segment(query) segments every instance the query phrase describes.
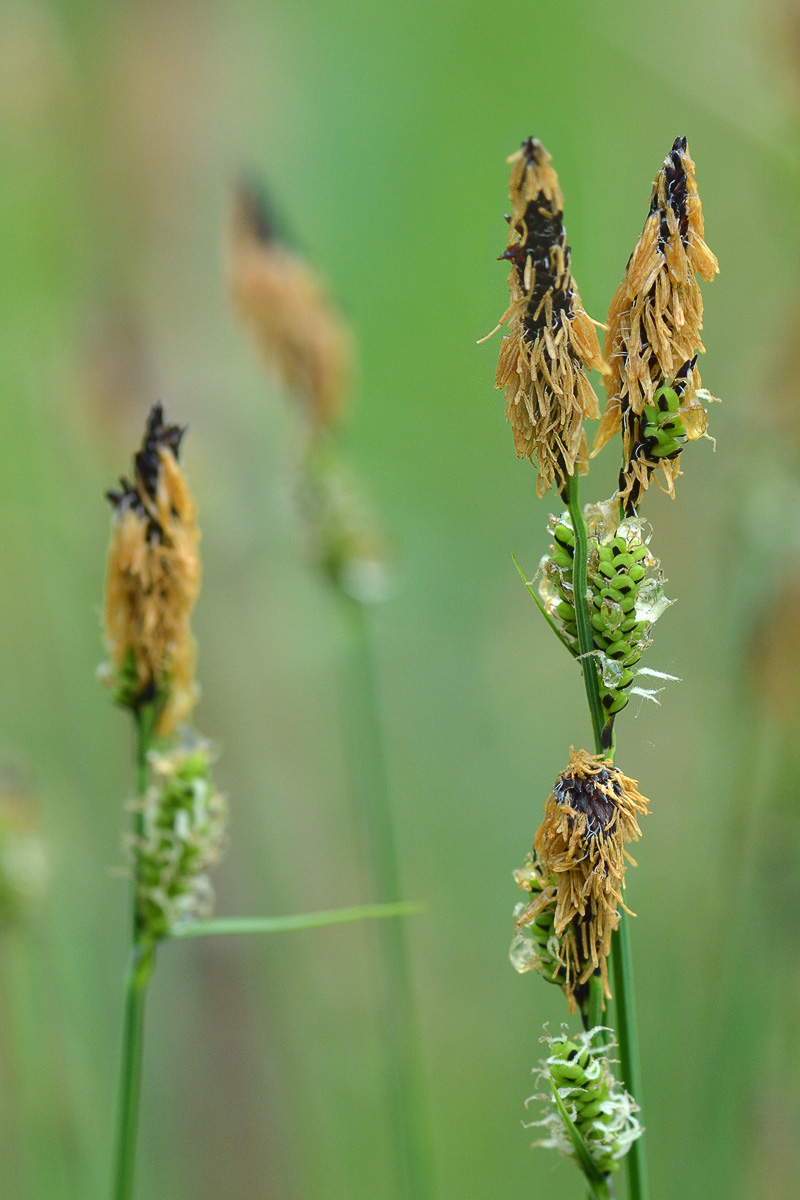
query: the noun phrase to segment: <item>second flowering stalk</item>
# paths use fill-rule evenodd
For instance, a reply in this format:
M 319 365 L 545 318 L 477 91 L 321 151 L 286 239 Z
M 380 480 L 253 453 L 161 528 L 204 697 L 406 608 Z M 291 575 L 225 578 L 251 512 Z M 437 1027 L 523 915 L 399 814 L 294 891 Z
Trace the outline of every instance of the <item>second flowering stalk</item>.
M 595 751 L 574 750 L 550 793 L 532 851 L 514 877 L 528 898 L 516 908 L 512 961 L 519 971 L 535 970 L 564 990 L 571 1013 L 580 1008 L 585 1027 L 584 1041 L 562 1038 L 544 1070 L 554 1090 L 545 1123 L 556 1133 L 547 1143 L 578 1158 L 592 1195 L 609 1195 L 608 1174 L 626 1157 L 631 1200 L 646 1200 L 647 1182 L 640 1125 L 629 1117 L 641 1093 L 624 895 L 627 843 L 638 838 L 647 802 L 614 762 L 616 719 L 634 694 L 654 700 L 656 693 L 637 684 L 637 675 L 671 678 L 640 664 L 655 622 L 667 607 L 660 564 L 650 549 L 651 531 L 637 511 L 652 479 L 658 475 L 672 496 L 685 443 L 705 434 L 707 418 L 696 362 L 701 351 L 702 299 L 696 275 L 710 279 L 718 267 L 704 240 L 702 211 L 686 139 L 678 138 L 655 179 L 647 221 L 609 310 L 604 362 L 572 276 L 563 222 L 563 198 L 546 150 L 532 138 L 511 158 L 509 243 L 501 258 L 510 261 L 510 304 L 500 323 L 507 325 L 495 382 L 506 390 L 506 415 L 512 426 L 517 454 L 535 463 L 539 496 L 555 487 L 568 509 L 550 520 L 553 543 L 540 564 L 540 596 L 528 585 L 547 621 L 582 669 Z M 600 414 L 586 371 L 593 368 L 603 373 L 608 399 L 595 444 L 595 453 L 616 434 L 622 432 L 622 465 L 618 491 L 609 500 L 582 508 L 577 477 L 589 467 L 584 420 Z M 604 1035 L 600 1017 L 613 995 L 625 1092 L 614 1083 L 607 1060 L 600 1066 Z M 603 1075 L 602 1096 L 588 1079 Z M 618 1140 L 603 1141 L 612 1129 L 625 1131 Z

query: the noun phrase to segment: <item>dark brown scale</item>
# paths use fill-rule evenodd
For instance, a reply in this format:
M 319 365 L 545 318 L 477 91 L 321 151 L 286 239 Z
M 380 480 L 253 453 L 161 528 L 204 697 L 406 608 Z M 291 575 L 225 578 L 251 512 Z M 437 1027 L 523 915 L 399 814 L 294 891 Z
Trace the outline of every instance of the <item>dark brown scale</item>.
M 692 358 L 686 361 L 683 365 L 676 373 L 673 381 L 671 387 L 680 398 L 685 393 L 689 378 L 694 370 L 697 360 L 697 353 Z
M 157 404 L 152 408 L 147 421 L 142 448 L 134 457 L 135 483 L 123 477 L 119 478 L 121 491 L 110 491 L 105 494 L 119 514 L 131 509 L 143 518 L 147 517 L 149 522 L 147 536 L 149 541 L 161 540 L 164 531 L 146 510 L 142 497 L 142 491 L 155 500 L 161 463 L 159 452 L 160 447 L 168 448 L 178 459 L 182 439 L 186 431 L 186 427 L 165 424 L 162 404 Z
M 245 178 L 240 181 L 238 189 L 238 200 L 250 229 L 255 236 L 262 244 L 267 245 L 279 240 L 279 232 L 278 223 L 264 188 L 258 180 Z
M 561 776 L 554 787 L 554 795 L 558 804 L 567 806 L 584 815 L 586 819 L 586 837 L 596 838 L 613 827 L 617 819 L 617 805 L 613 797 L 608 795 L 609 790 L 619 795 L 620 791 L 619 785 L 611 771 L 604 767 L 597 774 L 585 779 L 579 779 L 572 776 Z
M 562 212 L 553 212 L 545 195 L 540 193 L 527 205 L 523 220 L 512 227 L 521 240 L 509 245 L 504 254 L 500 256 L 513 262 L 517 269 L 520 285 L 524 287 L 527 261 L 532 260 L 533 276 L 533 290 L 528 305 L 528 315 L 524 318 L 523 323 L 528 340 L 534 342 L 548 321 L 541 302 L 549 291 L 552 295 L 553 323 L 557 323 L 562 314 L 567 318 L 571 317 L 573 297 L 569 267 L 571 250 L 566 241 Z M 540 163 L 540 144 L 531 137 L 523 145 L 527 163 L 532 165 Z M 551 261 L 551 251 L 556 244 L 563 250 L 563 274 L 554 273 Z
M 686 207 L 687 181 L 684 158 L 687 147 L 686 137 L 679 137 L 675 141 L 671 150 L 664 163 L 664 169 L 666 180 L 666 201 L 678 219 L 680 236 L 685 247 L 688 243 L 688 215 Z M 662 213 L 659 227 L 658 248 L 662 254 L 669 235 L 666 214 Z M 649 216 L 659 212 L 658 190 L 655 188 L 651 203 Z

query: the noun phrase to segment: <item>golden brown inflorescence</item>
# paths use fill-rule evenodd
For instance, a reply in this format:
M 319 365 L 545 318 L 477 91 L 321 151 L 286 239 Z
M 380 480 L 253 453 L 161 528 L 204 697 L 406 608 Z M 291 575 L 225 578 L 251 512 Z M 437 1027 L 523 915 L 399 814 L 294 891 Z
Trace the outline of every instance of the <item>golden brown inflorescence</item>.
M 230 208 L 227 238 L 227 270 L 229 290 L 234 309 L 253 336 L 265 363 L 275 371 L 285 388 L 303 403 L 313 426 L 322 429 L 332 427 L 341 416 L 351 357 L 349 335 L 315 271 L 295 252 L 285 245 L 278 237 L 263 200 L 254 189 L 241 185 L 234 192 Z
M 705 351 L 701 339 L 703 301 L 696 274 L 709 282 L 719 270 L 717 260 L 704 241 L 703 212 L 695 180 L 695 168 L 685 138 L 677 138 L 655 180 L 648 217 L 608 311 L 605 353 L 611 371 L 606 380 L 608 398 L 595 441 L 594 454 L 622 429 L 624 446 L 624 464 L 620 479 L 620 496 L 629 513 L 635 510 L 655 471 L 661 470 L 665 489 L 674 496 L 674 481 L 679 474 L 680 447 L 656 438 L 659 407 L 672 428 L 677 421 L 682 440 L 700 438 L 707 429 L 707 414 L 698 397 L 701 380 L 695 364 L 698 353 Z M 657 404 L 656 391 L 667 384 L 677 396 L 676 414 Z
M 157 404 L 150 413 L 141 450 L 135 455 L 133 480 L 121 479 L 121 490 L 107 493 L 114 510 L 106 589 L 105 618 L 106 635 L 115 674 L 118 702 L 136 711 L 151 703 L 160 709 L 156 732 L 166 734 L 188 715 L 196 701 L 198 691 L 194 678 L 195 645 L 189 624 L 200 583 L 199 535 L 194 502 L 177 459 L 184 429 L 165 424 L 162 406 Z
M 559 945 L 555 978 L 564 990 L 572 1012 L 583 999 L 582 990 L 595 971 L 602 977 L 606 997 L 610 997 L 607 967 L 612 935 L 619 924 L 625 877 L 627 843 L 638 839 L 641 833 L 637 818 L 647 813 L 647 800 L 639 794 L 637 784 L 603 756 L 572 749 L 568 767 L 559 775 L 545 806 L 545 816 L 534 841 L 534 850 L 523 869 L 516 874 L 520 887 L 531 893 L 531 902 L 515 917 L 518 932 L 533 924 L 546 909 L 553 908 L 553 929 Z
M 563 223 L 563 197 L 547 150 L 531 137 L 511 159 L 509 243 L 502 257 L 512 262 L 509 278 L 510 303 L 500 323 L 510 325 L 502 343 L 495 386 L 506 390 L 506 419 L 511 423 L 517 456 L 535 459 L 538 469 L 537 493 L 543 497 L 555 483 L 562 493 L 568 477 L 585 465 L 589 452 L 582 421 L 599 417 L 599 403 L 585 373 L 590 369 L 605 370 L 594 325 L 584 311 L 570 268 L 570 254 Z

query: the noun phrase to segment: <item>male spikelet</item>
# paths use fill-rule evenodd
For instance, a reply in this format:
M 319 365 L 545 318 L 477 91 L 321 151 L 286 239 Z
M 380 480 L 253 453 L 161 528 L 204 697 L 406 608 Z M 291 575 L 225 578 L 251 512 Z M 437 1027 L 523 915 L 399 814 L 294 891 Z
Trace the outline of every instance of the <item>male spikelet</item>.
M 560 943 L 559 962 L 566 973 L 562 984 L 572 1012 L 576 1006 L 576 991 L 598 970 L 602 977 L 606 996 L 610 996 L 606 965 L 613 933 L 619 923 L 625 877 L 626 843 L 638 839 L 641 833 L 636 816 L 647 814 L 647 800 L 641 796 L 636 783 L 604 757 L 571 748 L 569 765 L 558 777 L 545 806 L 545 818 L 535 837 L 533 861 L 537 868 L 536 888 L 528 886 L 526 873 L 518 874 L 520 886 L 532 893 L 531 903 L 515 918 L 517 930 L 533 923 L 540 912 L 555 901 L 554 932 Z
M 229 212 L 227 239 L 227 270 L 229 291 L 233 307 L 254 338 L 264 362 L 275 371 L 284 386 L 304 405 L 313 427 L 331 428 L 341 415 L 348 380 L 350 352 L 349 337 L 318 276 L 306 262 L 279 239 L 262 198 L 251 188 L 241 184 L 234 192 Z
M 689 153 L 686 138 L 677 138 L 655 179 L 648 217 L 610 306 L 605 351 L 610 368 L 606 383 L 608 399 L 594 444 L 594 454 L 622 428 L 624 465 L 620 481 L 620 494 L 629 512 L 635 508 L 656 470 L 661 469 L 666 490 L 673 496 L 682 442 L 705 434 L 708 417 L 700 401 L 700 377 L 695 365 L 697 354 L 704 351 L 701 339 L 703 301 L 696 274 L 709 282 L 719 270 L 717 260 L 704 241 L 703 213 L 695 179 L 695 165 Z M 680 436 L 677 442 L 655 438 L 653 411 L 661 411 Z M 677 396 L 669 414 L 655 393 L 667 384 Z
M 594 325 L 585 313 L 570 268 L 570 254 L 563 223 L 563 197 L 547 150 L 532 137 L 511 157 L 509 243 L 502 257 L 512 263 L 509 279 L 510 303 L 499 324 L 510 325 L 502 341 L 495 386 L 506 390 L 506 419 L 511 423 L 517 456 L 535 459 L 538 469 L 537 493 L 543 497 L 555 483 L 563 493 L 567 478 L 583 467 L 588 455 L 583 419 L 599 417 L 599 404 L 585 372 L 591 368 L 605 370 Z
M 162 405 L 155 405 L 149 416 L 141 450 L 135 455 L 133 481 L 121 478 L 121 490 L 107 493 L 114 510 L 106 589 L 105 629 L 117 686 L 116 700 L 135 711 L 153 702 L 160 710 L 156 732 L 167 734 L 191 711 L 198 695 L 194 677 L 195 646 L 189 622 L 200 584 L 199 534 L 196 523 L 195 505 L 177 458 L 185 429 L 165 423 Z

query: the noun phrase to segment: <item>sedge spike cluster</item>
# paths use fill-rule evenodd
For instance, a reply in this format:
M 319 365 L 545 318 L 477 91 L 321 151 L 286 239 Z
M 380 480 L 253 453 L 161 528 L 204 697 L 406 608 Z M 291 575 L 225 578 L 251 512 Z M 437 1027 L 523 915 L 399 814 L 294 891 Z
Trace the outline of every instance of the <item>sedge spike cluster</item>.
M 701 340 L 703 301 L 697 275 L 710 282 L 720 268 L 704 239 L 703 213 L 686 138 L 677 138 L 654 181 L 648 216 L 609 309 L 604 352 L 611 371 L 606 379 L 607 401 L 595 440 L 594 455 L 621 430 L 623 439 L 623 460 L 618 495 L 627 513 L 635 512 L 654 477 L 660 476 L 662 487 L 673 497 L 684 443 L 705 436 L 709 419 L 704 404 L 714 398 L 702 388 L 696 358 L 705 351 Z M 659 392 L 666 387 L 672 409 L 665 422 L 677 421 L 674 429 L 668 429 L 656 414 L 666 415 L 659 402 Z
M 195 648 L 190 622 L 200 585 L 199 535 L 194 501 L 178 459 L 185 429 L 166 423 L 162 406 L 156 404 L 149 414 L 142 446 L 134 457 L 132 478 L 121 477 L 119 489 L 106 493 L 114 511 L 106 581 L 105 628 L 111 663 L 104 676 L 114 685 L 116 702 L 136 714 L 154 704 L 159 712 L 156 732 L 162 736 L 173 732 L 190 714 L 200 693 L 194 678 Z
M 646 522 L 634 517 L 618 523 L 614 519 L 614 505 L 588 506 L 585 512 L 589 531 L 587 572 L 593 645 L 601 683 L 601 702 L 609 727 L 633 694 L 653 698 L 653 692 L 634 685 L 637 677 L 645 671 L 638 665 L 644 651 L 650 646 L 653 625 L 671 603 L 665 596 L 662 566 L 650 549 L 651 530 Z M 540 564 L 540 596 L 544 607 L 571 652 L 577 657 L 579 650 L 575 609 L 574 578 L 575 533 L 569 513 L 551 519 L 553 542 Z
M 585 1010 L 588 980 L 595 974 L 601 978 L 605 995 L 610 999 L 607 964 L 612 935 L 619 925 L 619 909 L 623 902 L 628 843 L 642 836 L 637 819 L 648 812 L 648 802 L 639 792 L 637 784 L 605 757 L 571 749 L 569 765 L 559 774 L 545 805 L 544 818 L 536 834 L 533 850 L 515 877 L 520 888 L 531 896 L 527 904 L 515 910 L 515 941 L 512 945 L 512 961 L 518 970 L 536 969 L 563 987 L 571 1013 L 579 1006 Z M 526 941 L 531 941 L 529 962 L 522 961 Z M 545 935 L 544 954 L 540 946 Z
M 517 455 L 535 461 L 538 471 L 537 492 L 541 497 L 555 485 L 562 493 L 575 470 L 584 470 L 589 452 L 583 420 L 599 416 L 599 403 L 586 373 L 591 369 L 606 371 L 593 322 L 585 312 L 570 267 L 571 254 L 563 222 L 563 196 L 547 150 L 532 137 L 511 157 L 509 242 L 501 258 L 512 263 L 508 279 L 510 302 L 499 323 L 509 327 L 502 341 L 495 386 L 506 390 L 506 417 L 511 425 Z
M 544 1128 L 548 1135 L 536 1144 L 570 1157 L 577 1155 L 574 1143 L 555 1098 L 556 1093 L 569 1119 L 582 1140 L 594 1165 L 603 1176 L 618 1170 L 620 1161 L 643 1131 L 636 1114 L 639 1107 L 613 1074 L 610 1054 L 614 1044 L 603 1042 L 604 1028 L 596 1027 L 591 1030 L 571 1036 L 564 1029 L 558 1037 L 545 1036 L 542 1040 L 548 1044 L 549 1053 L 535 1073 L 540 1091 L 531 1099 L 543 1103 L 545 1116 L 532 1124 Z

